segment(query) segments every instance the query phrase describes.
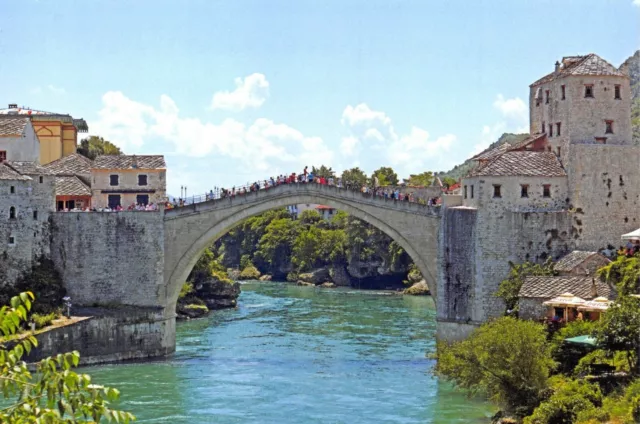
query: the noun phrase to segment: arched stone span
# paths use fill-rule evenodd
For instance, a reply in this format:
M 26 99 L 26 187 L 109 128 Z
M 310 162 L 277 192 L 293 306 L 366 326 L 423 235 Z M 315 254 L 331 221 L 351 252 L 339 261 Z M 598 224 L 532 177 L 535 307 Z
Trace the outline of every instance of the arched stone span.
M 269 210 L 294 204 L 309 203 L 325 204 L 343 210 L 383 231 L 404 248 L 430 284 L 436 299 L 438 236 L 440 221 L 439 208 L 375 197 L 334 187 L 311 184 L 295 184 L 280 186 L 231 198 L 190 205 L 186 207 L 165 211 L 165 235 L 164 292 L 160 295 L 166 299 L 167 310 L 174 308 L 182 284 L 206 247 L 247 218 Z

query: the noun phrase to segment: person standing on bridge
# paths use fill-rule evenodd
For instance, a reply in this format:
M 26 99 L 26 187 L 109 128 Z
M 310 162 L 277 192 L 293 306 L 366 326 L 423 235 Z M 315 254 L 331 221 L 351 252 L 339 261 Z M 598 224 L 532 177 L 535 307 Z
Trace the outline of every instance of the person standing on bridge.
M 377 176 L 377 175 L 374 174 L 373 181 L 373 185 L 374 191 L 378 188 L 379 184 L 379 180 Z
M 305 166 L 303 171 L 304 179 L 303 181 L 306 183 L 307 181 L 308 170 L 308 166 Z

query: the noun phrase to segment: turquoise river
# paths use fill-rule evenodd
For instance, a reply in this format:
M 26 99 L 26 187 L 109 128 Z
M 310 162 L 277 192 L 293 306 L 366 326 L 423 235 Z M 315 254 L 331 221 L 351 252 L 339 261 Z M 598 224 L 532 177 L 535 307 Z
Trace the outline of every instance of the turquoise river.
M 97 383 L 114 386 L 122 390 L 120 408 L 133 412 L 142 423 L 486 423 L 494 410 L 481 400 L 471 400 L 431 375 L 433 361 L 427 357 L 435 348 L 435 312 L 432 298 L 403 296 L 394 293 L 301 287 L 283 283 L 243 283 L 238 309 L 214 312 L 207 318 L 178 323 L 176 355 L 168 359 L 150 362 L 100 366 L 87 368 Z

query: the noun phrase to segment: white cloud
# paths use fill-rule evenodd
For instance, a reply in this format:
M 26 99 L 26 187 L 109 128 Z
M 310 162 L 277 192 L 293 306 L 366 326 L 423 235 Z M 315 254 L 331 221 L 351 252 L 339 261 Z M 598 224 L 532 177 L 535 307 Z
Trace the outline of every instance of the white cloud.
M 269 94 L 269 83 L 264 75 L 259 73 L 254 73 L 244 78 L 236 78 L 235 83 L 236 87 L 234 91 L 226 91 L 216 92 L 213 96 L 211 104 L 211 109 L 222 109 L 237 112 L 249 108 L 256 108 L 261 106 L 265 101 Z
M 170 97 L 162 94 L 159 107 L 144 104 L 128 98 L 122 92 L 107 92 L 102 98 L 103 106 L 99 113 L 99 120 L 88 123 L 92 134 L 100 135 L 111 141 L 128 153 L 158 152 L 156 140 L 160 140 L 170 145 L 174 150 L 175 155 L 195 158 L 224 156 L 239 161 L 242 166 L 263 176 L 273 174 L 277 169 L 281 172 L 289 172 L 293 169 L 301 168 L 301 163 L 305 161 L 316 163 L 320 162 L 331 163 L 333 153 L 320 138 L 306 136 L 296 129 L 284 124 L 280 124 L 265 118 L 260 118 L 248 125 L 233 119 L 227 119 L 219 123 L 204 122 L 199 119 L 180 116 L 178 107 Z
M 409 134 L 401 135 L 397 134 L 390 118 L 384 112 L 371 109 L 365 102 L 355 106 L 349 105 L 343 111 L 341 122 L 349 129 L 350 135 L 342 139 L 341 152 L 344 156 L 351 156 L 364 157 L 360 154 L 363 149 L 374 154 L 367 155 L 373 166 L 380 166 L 387 163 L 395 167 L 397 172 L 406 176 L 411 173 L 422 172 L 426 170 L 427 160 L 435 158 L 440 162 L 444 159 L 444 155 L 456 141 L 455 135 L 447 134 L 432 140 L 428 131 L 414 126 Z
M 528 108 L 524 101 L 518 97 L 509 99 L 505 99 L 502 94 L 498 94 L 493 104 L 493 106 L 501 112 L 504 118 L 518 125 L 521 127 L 526 124 L 528 117 Z
M 60 95 L 66 93 L 66 90 L 62 87 L 60 87 L 50 84 L 47 87 L 48 89 L 51 93 Z
M 505 99 L 502 94 L 498 94 L 492 105 L 501 115 L 499 120 L 491 125 L 484 125 L 481 134 L 479 142 L 475 144 L 471 156 L 479 153 L 484 150 L 492 143 L 498 140 L 501 135 L 506 132 L 519 133 L 526 133 L 530 130 L 528 126 L 529 116 L 528 105 L 518 97 Z
M 640 7 L 640 0 L 635 0 L 631 3 L 634 5 Z

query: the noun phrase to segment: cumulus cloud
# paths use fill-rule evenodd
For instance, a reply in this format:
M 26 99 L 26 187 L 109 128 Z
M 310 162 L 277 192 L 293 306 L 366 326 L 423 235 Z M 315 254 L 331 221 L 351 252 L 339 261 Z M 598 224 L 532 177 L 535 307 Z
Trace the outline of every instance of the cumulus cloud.
M 632 4 L 636 6 L 640 7 L 640 0 L 633 0 Z
M 196 158 L 207 157 L 211 155 L 222 156 L 237 160 L 244 166 L 264 176 L 278 170 L 290 172 L 292 166 L 297 169 L 303 161 L 321 161 L 331 163 L 333 153 L 320 138 L 306 136 L 295 128 L 261 117 L 248 125 L 233 119 L 226 119 L 220 123 L 204 122 L 199 119 L 181 116 L 178 106 L 169 96 L 162 95 L 158 106 L 147 105 L 129 98 L 119 91 L 112 91 L 105 94 L 102 99 L 102 108 L 99 112 L 99 120 L 90 123 L 91 133 L 100 135 L 120 146 L 126 152 L 158 152 L 155 141 L 160 140 L 172 147 L 175 155 Z
M 211 109 L 219 109 L 232 111 L 236 112 L 241 111 L 247 108 L 256 108 L 261 106 L 265 101 L 269 94 L 269 83 L 264 75 L 259 73 L 254 73 L 244 78 L 235 78 L 236 89 L 232 91 L 226 91 L 216 92 L 213 96 L 211 104 Z
M 342 139 L 341 148 L 341 154 L 346 157 L 361 157 L 363 149 L 374 152 L 370 157 L 374 163 L 373 167 L 381 163 L 389 163 L 402 173 L 406 175 L 413 173 L 425 171 L 427 160 L 435 158 L 442 159 L 442 155 L 447 152 L 457 139 L 454 134 L 448 134 L 432 139 L 428 131 L 414 126 L 408 134 L 398 135 L 389 116 L 384 112 L 371 109 L 365 102 L 355 106 L 349 105 L 343 111 L 341 122 L 349 130 L 350 135 Z
M 502 94 L 498 94 L 493 103 L 494 109 L 498 111 L 500 115 L 499 120 L 493 124 L 484 125 L 481 132 L 480 140 L 475 144 L 473 154 L 474 155 L 481 152 L 498 139 L 504 132 L 523 133 L 529 132 L 528 124 L 529 116 L 528 106 L 523 100 L 518 97 L 512 98 L 505 98 Z

